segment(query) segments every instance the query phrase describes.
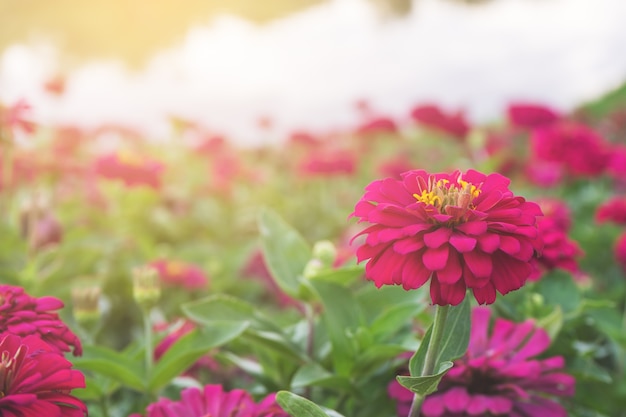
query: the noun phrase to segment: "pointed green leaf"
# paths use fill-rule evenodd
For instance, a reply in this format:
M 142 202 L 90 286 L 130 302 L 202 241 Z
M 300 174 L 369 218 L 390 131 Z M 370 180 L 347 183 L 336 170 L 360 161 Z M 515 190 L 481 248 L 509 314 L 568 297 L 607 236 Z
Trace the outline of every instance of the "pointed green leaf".
M 227 343 L 243 333 L 250 324 L 247 322 L 217 322 L 209 326 L 197 329 L 183 336 L 174 343 L 157 362 L 154 367 L 147 387 L 153 392 L 165 386 L 174 378 L 186 370 L 211 349 Z
M 270 209 L 265 209 L 260 212 L 258 222 L 263 254 L 265 258 L 268 268 L 276 282 L 284 292 L 293 297 L 298 297 L 299 279 L 306 265 L 312 256 L 312 250 L 298 232 L 283 220 L 280 216 Z
M 351 392 L 353 389 L 353 382 L 347 377 L 335 375 L 330 372 L 317 363 L 310 363 L 301 367 L 295 374 L 292 379 L 291 384 L 292 388 L 301 388 L 311 386 L 316 386 L 336 389 L 347 392 Z
M 279 391 L 276 396 L 276 400 L 281 407 L 292 417 L 327 417 L 331 416 L 340 417 L 335 411 L 331 414 L 327 414 L 322 408 L 311 401 L 305 398 L 287 391 Z
M 435 358 L 435 369 L 438 369 L 443 362 L 452 361 L 462 356 L 466 351 L 469 343 L 470 329 L 471 325 L 470 320 L 470 315 L 469 298 L 465 297 L 464 301 L 460 304 L 456 306 L 447 306 L 448 311 L 438 352 Z M 432 324 L 421 343 L 419 348 L 410 360 L 409 367 L 412 376 L 429 376 L 427 375 L 421 375 L 424 365 L 426 355 L 432 331 Z M 440 305 L 436 308 L 442 308 Z
M 72 360 L 73 363 L 76 368 L 83 371 L 90 371 L 98 375 L 108 377 L 127 387 L 140 391 L 145 390 L 145 380 L 142 375 L 144 371 L 139 362 L 132 357 L 123 352 L 118 352 L 103 346 L 84 346 L 83 352 L 83 356 Z
M 442 378 L 453 365 L 449 360 L 441 363 L 436 373 L 432 375 L 412 377 L 410 376 L 398 376 L 396 377 L 399 383 L 403 386 L 415 393 L 424 396 L 428 395 L 436 391 L 439 383 Z

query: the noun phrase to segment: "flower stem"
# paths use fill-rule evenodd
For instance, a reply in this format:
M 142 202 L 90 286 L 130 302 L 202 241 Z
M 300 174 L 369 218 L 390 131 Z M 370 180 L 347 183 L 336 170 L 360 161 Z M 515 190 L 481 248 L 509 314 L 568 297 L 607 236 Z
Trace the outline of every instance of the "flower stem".
M 146 377 L 150 378 L 153 365 L 153 352 L 152 333 L 152 329 L 150 315 L 150 310 L 146 308 L 142 309 L 144 324 L 144 328 L 145 350 L 145 361 Z
M 426 353 L 421 376 L 433 375 L 436 364 L 436 360 L 439 353 L 445 322 L 450 308 L 448 305 L 444 306 L 437 305 L 429 342 Z M 420 414 L 421 407 L 425 397 L 417 394 L 414 397 L 409 414 L 409 417 L 418 417 Z

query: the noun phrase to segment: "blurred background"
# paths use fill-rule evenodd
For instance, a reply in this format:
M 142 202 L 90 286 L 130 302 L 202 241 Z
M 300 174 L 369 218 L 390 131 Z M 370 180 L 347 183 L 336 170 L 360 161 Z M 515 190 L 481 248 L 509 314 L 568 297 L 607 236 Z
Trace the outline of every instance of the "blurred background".
M 172 120 L 192 121 L 241 145 L 277 143 L 294 130 L 321 132 L 353 126 L 367 116 L 387 116 L 401 121 L 414 104 L 429 102 L 464 111 L 476 123 L 500 118 L 507 103 L 516 100 L 540 102 L 566 112 L 619 86 L 626 78 L 625 27 L 626 3 L 620 0 L 495 0 L 488 1 L 432 0 L 190 0 L 186 1 L 110 0 L 77 1 L 0 0 L 0 102 L 12 103 L 24 98 L 31 106 L 35 121 L 53 125 L 70 124 L 91 128 L 110 123 L 139 130 L 156 141 L 171 138 Z

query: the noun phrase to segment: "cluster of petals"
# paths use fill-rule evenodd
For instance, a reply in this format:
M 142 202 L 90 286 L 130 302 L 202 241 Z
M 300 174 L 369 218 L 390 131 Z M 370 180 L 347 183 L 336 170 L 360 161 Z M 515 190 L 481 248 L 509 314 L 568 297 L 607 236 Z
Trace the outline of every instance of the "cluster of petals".
M 606 143 L 600 135 L 587 126 L 572 122 L 562 121 L 534 130 L 531 139 L 532 163 L 550 163 L 557 164 L 558 169 L 565 175 L 576 177 L 595 176 L 601 175 L 606 168 L 610 154 Z
M 54 310 L 58 310 L 64 307 L 63 302 L 57 298 L 48 296 L 38 298 L 30 296 L 20 287 L 8 285 L 0 285 L 0 332 L 23 336 L 36 334 L 55 351 L 63 354 L 73 349 L 73 354 L 77 356 L 82 354 L 82 346 L 79 339 L 60 318 Z
M 552 199 L 541 199 L 537 201 L 544 213 L 544 217 L 538 219 L 538 230 L 544 245 L 542 252 L 540 257 L 532 260 L 536 271 L 528 278 L 531 280 L 539 280 L 545 271 L 550 271 L 554 269 L 562 269 L 571 272 L 577 277 L 582 275 L 578 263 L 577 259 L 584 254 L 578 243 L 569 238 L 568 233 L 571 224 L 571 220 L 568 207 L 563 201 Z
M 71 369 L 73 365 L 59 353 L 54 351 L 37 336 L 30 336 L 22 337 L 11 334 L 3 333 L 0 338 L 0 414 L 4 417 L 82 417 L 87 415 L 87 408 L 83 402 L 70 394 L 73 389 L 86 387 L 83 374 L 77 370 Z
M 595 214 L 595 220 L 599 223 L 603 223 L 608 222 L 620 225 L 626 225 L 626 196 L 614 196 L 597 207 Z
M 532 272 L 531 260 L 541 251 L 542 243 L 539 237 L 536 223 L 541 211 L 538 205 L 513 194 L 509 189 L 509 180 L 498 173 L 486 175 L 477 171 L 430 174 L 422 170 L 404 172 L 401 180 L 389 178 L 375 181 L 369 184 L 364 195 L 356 205 L 352 215 L 371 225 L 355 236 L 368 235 L 357 251 L 357 262 L 366 261 L 366 278 L 373 281 L 378 288 L 384 285 L 402 285 L 405 290 L 420 288 L 430 279 L 430 293 L 433 304 L 441 305 L 457 305 L 463 300 L 469 287 L 479 304 L 494 303 L 497 292 L 504 294 L 522 287 Z
M 510 104 L 507 109 L 507 114 L 510 125 L 517 127 L 530 129 L 549 125 L 561 119 L 560 114 L 555 110 L 543 105 L 530 103 L 519 102 Z
M 425 104 L 414 107 L 411 111 L 411 118 L 419 124 L 429 128 L 443 132 L 457 139 L 462 140 L 466 137 L 470 130 L 470 125 L 462 112 L 450 113 L 445 112 L 436 105 Z
M 190 290 L 199 289 L 203 289 L 207 287 L 209 281 L 208 277 L 201 268 L 196 265 L 174 260 L 158 259 L 149 264 L 156 269 L 162 282 L 166 286 L 181 287 Z
M 495 417 L 499 416 L 516 417 L 567 417 L 567 411 L 558 403 L 558 398 L 572 396 L 575 389 L 575 379 L 562 371 L 564 364 L 563 357 L 536 358 L 549 347 L 550 341 L 548 334 L 529 320 L 522 323 L 516 323 L 500 318 L 496 319 L 491 332 L 489 328 L 491 311 L 485 307 L 476 307 L 472 313 L 472 326 L 468 350 L 462 358 L 456 361 L 451 369 L 442 379 L 436 392 L 426 397 L 421 410 L 422 417 Z M 404 403 L 397 411 L 406 408 L 406 394 L 396 395 L 401 392 L 397 382 L 392 380 L 393 389 L 389 388 L 389 393 Z
M 369 135 L 386 134 L 394 134 L 398 133 L 398 127 L 396 123 L 393 119 L 386 117 L 373 117 L 365 122 L 356 128 L 356 134 L 365 136 Z
M 164 167 L 162 163 L 153 160 L 145 159 L 120 153 L 113 153 L 98 157 L 94 165 L 94 169 L 97 175 L 110 179 L 123 181 L 128 187 L 139 186 L 145 186 L 157 189 L 161 186 L 161 178 Z
M 274 394 L 270 394 L 257 404 L 246 390 L 236 389 L 226 392 L 220 384 L 205 385 L 204 389 L 194 388 L 188 388 L 182 391 L 180 400 L 176 401 L 166 398 L 162 398 L 156 402 L 151 404 L 147 408 L 145 417 L 225 417 L 290 417 L 276 402 Z M 141 414 L 134 414 L 129 417 L 141 417 Z

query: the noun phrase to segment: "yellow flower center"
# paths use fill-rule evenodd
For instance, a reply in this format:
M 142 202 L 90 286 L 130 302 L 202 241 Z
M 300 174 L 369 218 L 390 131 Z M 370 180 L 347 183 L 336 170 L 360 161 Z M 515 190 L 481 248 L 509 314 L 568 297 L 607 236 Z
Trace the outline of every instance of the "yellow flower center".
M 480 194 L 481 190 L 475 185 L 463 180 L 459 177 L 456 183 L 450 181 L 446 179 L 441 179 L 437 181 L 431 176 L 427 184 L 423 184 L 421 194 L 412 194 L 417 201 L 430 205 L 436 208 L 443 214 L 446 206 L 453 206 L 465 209 L 471 208 L 471 201 Z

